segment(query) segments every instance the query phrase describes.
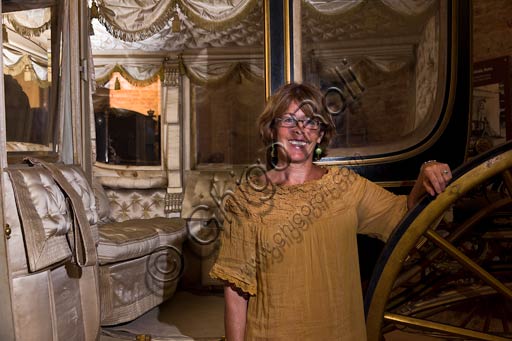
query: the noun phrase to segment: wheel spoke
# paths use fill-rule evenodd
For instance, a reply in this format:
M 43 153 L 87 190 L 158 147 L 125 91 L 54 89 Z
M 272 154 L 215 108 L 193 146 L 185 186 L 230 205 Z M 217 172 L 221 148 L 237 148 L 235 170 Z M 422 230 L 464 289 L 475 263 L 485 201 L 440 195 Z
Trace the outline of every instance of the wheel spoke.
M 491 213 L 511 203 L 512 203 L 512 198 L 504 198 L 493 203 L 480 210 L 463 223 L 445 239 L 451 243 L 457 240 L 480 221 Z M 394 287 L 397 287 L 402 285 L 428 266 L 435 259 L 442 253 L 442 249 L 435 249 L 430 252 L 420 264 L 415 265 L 399 276 L 395 282 Z
M 510 340 L 512 328 L 510 320 L 512 309 L 512 284 L 510 254 L 512 232 L 508 225 L 512 204 L 512 141 L 472 160 L 468 164 L 453 172 L 453 180 L 444 192 L 433 199 L 426 197 L 408 214 L 397 228 L 385 247 L 376 266 L 365 297 L 365 305 L 368 340 L 379 341 L 383 332 L 402 327 L 442 337 L 463 339 L 498 340 Z M 454 219 L 443 223 L 444 212 L 454 209 Z M 496 182 L 496 176 L 501 176 L 499 186 Z M 501 224 L 490 229 L 489 224 Z
M 488 272 L 443 238 L 438 234 L 431 230 L 427 230 L 424 235 L 437 245 L 443 250 L 454 258 L 472 272 L 499 292 L 506 296 L 507 298 L 512 299 L 512 290 L 511 290 Z

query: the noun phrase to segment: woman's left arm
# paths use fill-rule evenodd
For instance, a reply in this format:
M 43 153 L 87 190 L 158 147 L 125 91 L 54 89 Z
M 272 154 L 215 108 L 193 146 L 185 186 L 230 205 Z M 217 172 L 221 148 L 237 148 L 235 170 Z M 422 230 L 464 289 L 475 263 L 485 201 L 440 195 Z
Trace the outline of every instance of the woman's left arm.
M 444 191 L 448 183 L 452 178 L 451 170 L 448 164 L 432 161 L 427 161 L 422 166 L 415 184 L 408 197 L 407 202 L 408 209 L 412 208 L 426 192 L 433 196 L 434 196 Z

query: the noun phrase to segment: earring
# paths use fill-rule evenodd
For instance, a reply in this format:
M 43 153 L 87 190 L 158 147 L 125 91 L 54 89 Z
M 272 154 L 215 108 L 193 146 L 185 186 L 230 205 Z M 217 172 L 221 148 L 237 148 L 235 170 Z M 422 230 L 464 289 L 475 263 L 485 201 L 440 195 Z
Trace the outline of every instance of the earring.
M 272 143 L 271 148 L 271 158 L 275 158 L 276 156 L 275 143 Z
M 315 152 L 315 161 L 320 159 L 320 157 L 323 151 L 321 147 L 317 144 L 317 145 L 314 152 Z

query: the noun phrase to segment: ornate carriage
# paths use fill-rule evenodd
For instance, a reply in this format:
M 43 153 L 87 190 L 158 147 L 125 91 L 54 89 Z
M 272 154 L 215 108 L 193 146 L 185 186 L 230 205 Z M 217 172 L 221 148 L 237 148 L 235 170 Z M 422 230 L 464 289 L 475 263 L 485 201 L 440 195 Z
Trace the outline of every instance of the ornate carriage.
M 3 223 L 10 223 L 0 244 L 1 298 L 0 312 L 7 317 L 0 324 L 1 339 L 98 339 L 100 328 L 133 320 L 172 296 L 179 284 L 211 289 L 219 284 L 206 275 L 215 256 L 218 227 L 211 218 L 223 215 L 219 199 L 247 168 L 260 165 L 267 146 L 259 148 L 255 120 L 269 95 L 285 82 L 308 81 L 324 90 L 326 110 L 330 111 L 337 127 L 328 155 L 317 163 L 347 167 L 399 194 L 408 192 L 422 163 L 433 158 L 448 163 L 455 171 L 450 187 L 436 198 L 426 197 L 405 217 L 384 247 L 362 238 L 360 244 L 368 338 L 373 341 L 396 329 L 444 338 L 495 340 L 512 339 L 511 232 L 512 144 L 504 142 L 512 131 L 511 113 L 500 111 L 501 99 L 510 95 L 507 80 L 480 91 L 499 108 L 486 117 L 472 115 L 472 5 L 470 1 L 330 0 L 253 0 L 217 1 L 13 0 L 2 1 L 5 110 L 0 108 L 0 165 L 13 176 L 3 178 Z M 32 225 L 23 221 L 43 200 L 62 224 L 53 229 L 52 219 L 41 222 L 32 216 L 41 244 L 32 244 Z M 41 164 L 68 163 L 56 172 L 58 180 L 78 185 L 74 190 L 60 186 Z M 26 156 L 36 156 L 46 162 L 31 160 L 37 169 L 20 166 Z M 66 203 L 67 192 L 76 192 L 74 205 L 84 208 L 70 210 Z M 32 187 L 43 188 L 39 197 L 26 200 Z M 73 220 L 83 220 L 80 228 L 72 232 Z M 77 318 L 58 319 L 63 311 Z M 130 277 L 133 272 L 148 276 Z

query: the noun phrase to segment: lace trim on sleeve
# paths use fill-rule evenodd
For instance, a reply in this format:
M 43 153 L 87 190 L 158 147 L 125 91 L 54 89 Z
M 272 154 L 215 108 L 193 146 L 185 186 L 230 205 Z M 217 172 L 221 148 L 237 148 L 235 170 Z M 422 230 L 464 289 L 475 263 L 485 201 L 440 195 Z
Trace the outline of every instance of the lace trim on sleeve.
M 252 296 L 256 296 L 256 288 L 254 284 L 248 283 L 248 281 L 241 278 L 243 276 L 234 276 L 231 271 L 227 271 L 224 267 L 215 264 L 211 270 L 209 274 L 213 279 L 219 279 L 227 282 L 233 285 L 237 288 L 246 293 Z

